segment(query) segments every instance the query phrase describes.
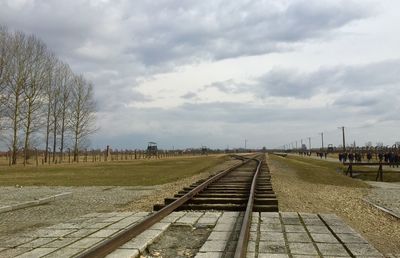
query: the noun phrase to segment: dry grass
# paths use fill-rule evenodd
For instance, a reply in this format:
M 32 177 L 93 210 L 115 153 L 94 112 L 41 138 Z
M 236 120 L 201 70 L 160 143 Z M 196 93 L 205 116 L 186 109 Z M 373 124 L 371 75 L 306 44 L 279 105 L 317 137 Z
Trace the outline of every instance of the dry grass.
M 16 166 L 10 167 L 3 167 L 0 172 L 0 185 L 14 185 L 29 186 L 33 185 L 46 186 L 104 186 L 109 185 L 118 186 L 157 185 L 175 181 L 185 177 L 189 177 L 203 172 L 211 167 L 221 163 L 228 159 L 226 156 L 218 155 L 209 155 L 211 156 L 186 157 L 172 158 L 157 160 L 156 159 L 95 163 L 63 164 L 47 166 L 31 167 Z
M 344 176 L 336 171 L 336 165 L 332 162 L 313 160 L 305 158 L 290 157 L 286 158 L 270 155 L 268 159 L 270 168 L 272 175 L 272 181 L 274 189 L 278 197 L 280 211 L 290 211 L 320 213 L 335 213 L 346 221 L 349 225 L 357 230 L 379 250 L 385 254 L 390 253 L 400 253 L 400 223 L 394 218 L 376 209 L 371 207 L 362 200 L 370 189 L 364 182 Z

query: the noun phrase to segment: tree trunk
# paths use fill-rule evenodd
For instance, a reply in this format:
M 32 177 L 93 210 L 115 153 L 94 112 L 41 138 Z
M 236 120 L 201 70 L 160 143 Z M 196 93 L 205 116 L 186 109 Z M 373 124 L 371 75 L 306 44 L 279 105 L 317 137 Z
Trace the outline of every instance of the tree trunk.
M 45 155 L 44 160 L 46 164 L 48 160 L 48 153 L 49 143 L 50 127 L 50 102 L 48 105 L 47 117 L 46 134 L 46 144 Z
M 28 157 L 29 143 L 29 139 L 31 127 L 31 104 L 29 101 L 28 105 L 27 118 L 26 130 L 25 134 L 24 149 L 24 165 L 26 165 Z

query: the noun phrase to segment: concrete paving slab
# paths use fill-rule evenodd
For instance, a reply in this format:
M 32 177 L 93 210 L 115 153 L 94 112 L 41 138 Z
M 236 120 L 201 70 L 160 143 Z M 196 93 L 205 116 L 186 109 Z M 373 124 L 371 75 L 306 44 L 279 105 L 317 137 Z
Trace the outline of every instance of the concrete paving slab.
M 30 251 L 17 256 L 19 258 L 25 258 L 40 257 L 44 256 L 56 250 L 56 248 L 37 248 Z
M 194 213 L 189 212 L 182 217 L 175 222 L 181 224 L 186 225 L 194 225 L 202 215 L 203 214 L 198 212 Z
M 27 243 L 32 241 L 37 238 L 35 237 L 31 237 L 22 236 L 18 237 L 13 237 L 4 239 L 1 241 L 0 242 L 0 247 L 5 248 L 13 248 Z
M 200 252 L 196 254 L 195 258 L 221 258 L 223 254 L 223 252 Z
M 235 223 L 218 223 L 218 221 L 216 225 L 213 230 L 214 231 L 227 231 L 229 232 L 233 231 L 234 227 L 235 227 Z
M 265 224 L 281 224 L 280 218 L 278 217 L 266 217 L 264 218 L 262 217 L 260 218 L 262 223 Z
M 289 258 L 289 255 L 285 254 L 270 254 L 260 253 L 259 255 L 258 253 L 258 258 Z
M 354 244 L 346 244 L 347 247 L 351 252 L 353 254 L 356 256 L 377 256 L 381 255 L 375 248 L 368 244 L 358 243 Z M 383 257 L 382 255 L 381 257 Z
M 332 243 L 337 244 L 340 242 L 331 234 L 327 234 L 311 233 L 311 236 L 314 242 L 323 243 Z
M 249 241 L 248 245 L 247 246 L 247 252 L 255 253 L 256 251 L 256 242 L 254 241 Z
M 17 257 L 17 256 L 30 251 L 33 249 L 29 248 L 10 248 L 12 249 L 7 249 L 0 252 L 0 257 Z
M 346 244 L 353 243 L 367 243 L 367 241 L 358 234 L 356 233 L 354 234 L 336 234 L 342 242 Z
M 329 229 L 325 226 L 308 225 L 307 226 L 306 225 L 307 229 L 310 233 L 323 233 L 327 234 L 331 233 Z
M 75 242 L 68 246 L 69 248 L 82 249 L 89 248 L 94 245 L 98 243 L 103 240 L 105 239 L 103 238 L 92 238 L 89 237 L 81 239 L 80 240 Z
M 249 250 L 246 254 L 246 258 L 256 258 L 256 253 L 252 252 L 249 252 Z
M 260 232 L 260 241 L 278 242 L 284 242 L 284 234 L 279 232 Z
M 45 245 L 59 238 L 54 238 L 48 237 L 50 238 L 45 237 L 47 238 L 39 238 L 32 240 L 32 241 L 19 246 L 20 247 L 37 248 Z
M 152 230 L 159 230 L 163 231 L 167 229 L 170 225 L 172 223 L 164 223 L 160 222 L 155 224 L 151 227 L 149 228 Z
M 258 237 L 258 232 L 250 232 L 249 236 L 249 240 L 253 241 L 257 241 Z
M 105 238 L 110 237 L 116 233 L 120 231 L 120 229 L 102 229 L 98 231 L 97 231 L 94 233 L 90 235 L 89 236 L 89 237 L 94 238 Z
M 306 231 L 303 225 L 284 225 L 284 228 L 285 232 L 299 233 L 303 233 L 306 232 Z
M 309 218 L 303 218 L 303 220 L 304 224 L 308 226 L 309 225 L 325 226 L 324 222 L 318 218 L 319 219 Z
M 147 230 L 139 235 L 135 238 L 125 244 L 121 246 L 121 248 L 126 249 L 137 249 L 141 252 L 142 252 L 146 249 L 148 245 L 152 243 L 161 235 L 162 231 L 158 230 Z
M 343 256 L 345 257 L 349 256 L 349 255 L 345 249 L 341 244 L 320 243 L 317 243 L 317 246 L 323 256 L 335 256 L 339 257 Z
M 60 248 L 64 247 L 71 244 L 81 239 L 79 238 L 59 238 L 42 246 L 43 247 Z
M 288 251 L 284 242 L 276 242 L 260 241 L 259 244 L 259 248 L 258 252 L 261 253 L 284 254 L 287 254 L 288 252 Z
M 355 231 L 346 225 L 336 225 L 334 226 L 330 226 L 330 227 L 335 234 L 345 233 L 352 234 L 356 233 Z
M 226 231 L 212 231 L 208 238 L 208 240 L 221 240 L 228 241 L 230 237 L 231 233 L 232 232 Z
M 304 255 L 312 255 L 317 256 L 318 254 L 318 253 L 313 244 L 314 243 L 289 243 L 289 247 L 291 254 Z
M 62 248 L 64 249 L 59 249 L 51 253 L 46 255 L 45 258 L 53 258 L 68 257 L 72 257 L 80 253 L 86 249 L 80 248 Z
M 66 238 L 82 238 L 90 235 L 95 232 L 99 230 L 100 229 L 80 229 L 72 233 L 65 236 L 63 237 Z
M 260 231 L 275 232 L 283 232 L 283 228 L 281 224 L 280 223 L 278 224 L 267 224 L 261 223 L 260 226 Z
M 294 218 L 288 217 L 290 218 L 284 218 L 283 216 L 282 220 L 285 225 L 301 225 L 301 222 L 299 218 L 297 217 L 298 218 Z
M 139 257 L 140 252 L 139 251 L 138 249 L 117 249 L 117 250 L 110 254 L 105 257 L 108 258 L 134 258 Z
M 290 232 L 286 234 L 287 239 L 289 243 L 293 242 L 302 243 L 308 243 L 312 242 L 311 238 L 309 237 L 307 233 L 290 233 Z
M 292 257 L 318 257 L 319 253 L 326 257 L 372 257 L 382 257 L 379 252 L 357 233 L 337 217 L 325 214 L 320 218 L 318 214 L 298 213 L 253 213 L 252 226 L 253 231 L 250 232 L 247 257 L 289 257 L 289 252 Z M 36 255 L 48 257 L 70 257 L 91 247 L 108 238 L 127 226 L 138 223 L 147 213 L 114 213 L 107 214 L 94 213 L 60 224 L 30 232 L 27 236 L 0 242 L 0 257 L 14 257 L 20 255 Z M 115 251 L 110 257 L 131 257 L 140 256 L 149 244 L 153 243 L 170 225 L 195 225 L 200 227 L 205 225 L 213 229 L 208 238 L 200 249 L 196 257 L 227 257 L 235 248 L 235 242 L 231 238 L 237 236 L 240 223 L 236 223 L 239 213 L 225 212 L 179 212 L 172 213 L 161 222 L 154 225 L 151 229 L 144 232 Z M 321 218 L 327 223 L 328 228 L 324 223 Z M 212 223 L 216 223 L 213 228 Z
M 211 227 L 215 226 L 215 225 L 217 222 L 218 218 L 206 217 L 202 216 L 204 217 L 201 217 L 198 221 L 195 226 L 198 227 L 202 227 L 207 226 Z
M 206 241 L 200 249 L 199 252 L 222 252 L 224 251 L 226 246 L 228 242 L 229 241 L 217 240 L 214 240 L 210 241 Z
M 159 222 L 163 223 L 173 223 L 175 222 L 185 214 L 184 212 L 174 212 L 170 214 Z

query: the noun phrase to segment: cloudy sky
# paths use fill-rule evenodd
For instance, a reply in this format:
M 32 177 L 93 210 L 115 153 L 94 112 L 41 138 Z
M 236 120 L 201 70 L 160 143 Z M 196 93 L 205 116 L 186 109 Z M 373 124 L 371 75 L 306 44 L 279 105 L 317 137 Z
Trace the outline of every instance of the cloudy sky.
M 324 132 L 326 144 L 341 144 L 340 126 L 346 126 L 346 141 L 362 144 L 368 141 L 390 144 L 400 140 L 400 48 L 399 17 L 400 2 L 396 0 L 268 0 L 261 1 L 171 0 L 148 1 L 110 0 L 0 0 L 0 23 L 14 29 L 37 35 L 62 59 L 70 64 L 75 73 L 82 73 L 94 83 L 98 108 L 97 123 L 100 129 L 91 139 L 92 147 L 102 147 L 107 144 L 119 148 L 144 148 L 148 141 L 157 141 L 162 148 L 177 148 L 207 146 L 214 148 L 243 147 L 246 138 L 248 147 L 276 147 L 311 137 L 313 146 L 321 146 L 319 132 Z

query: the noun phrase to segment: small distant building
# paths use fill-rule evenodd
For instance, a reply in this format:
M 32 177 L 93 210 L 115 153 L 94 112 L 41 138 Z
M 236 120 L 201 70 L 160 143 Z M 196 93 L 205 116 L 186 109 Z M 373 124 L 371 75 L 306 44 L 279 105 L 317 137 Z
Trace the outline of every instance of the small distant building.
M 147 156 L 157 156 L 158 152 L 157 143 L 155 142 L 148 142 L 147 151 Z

